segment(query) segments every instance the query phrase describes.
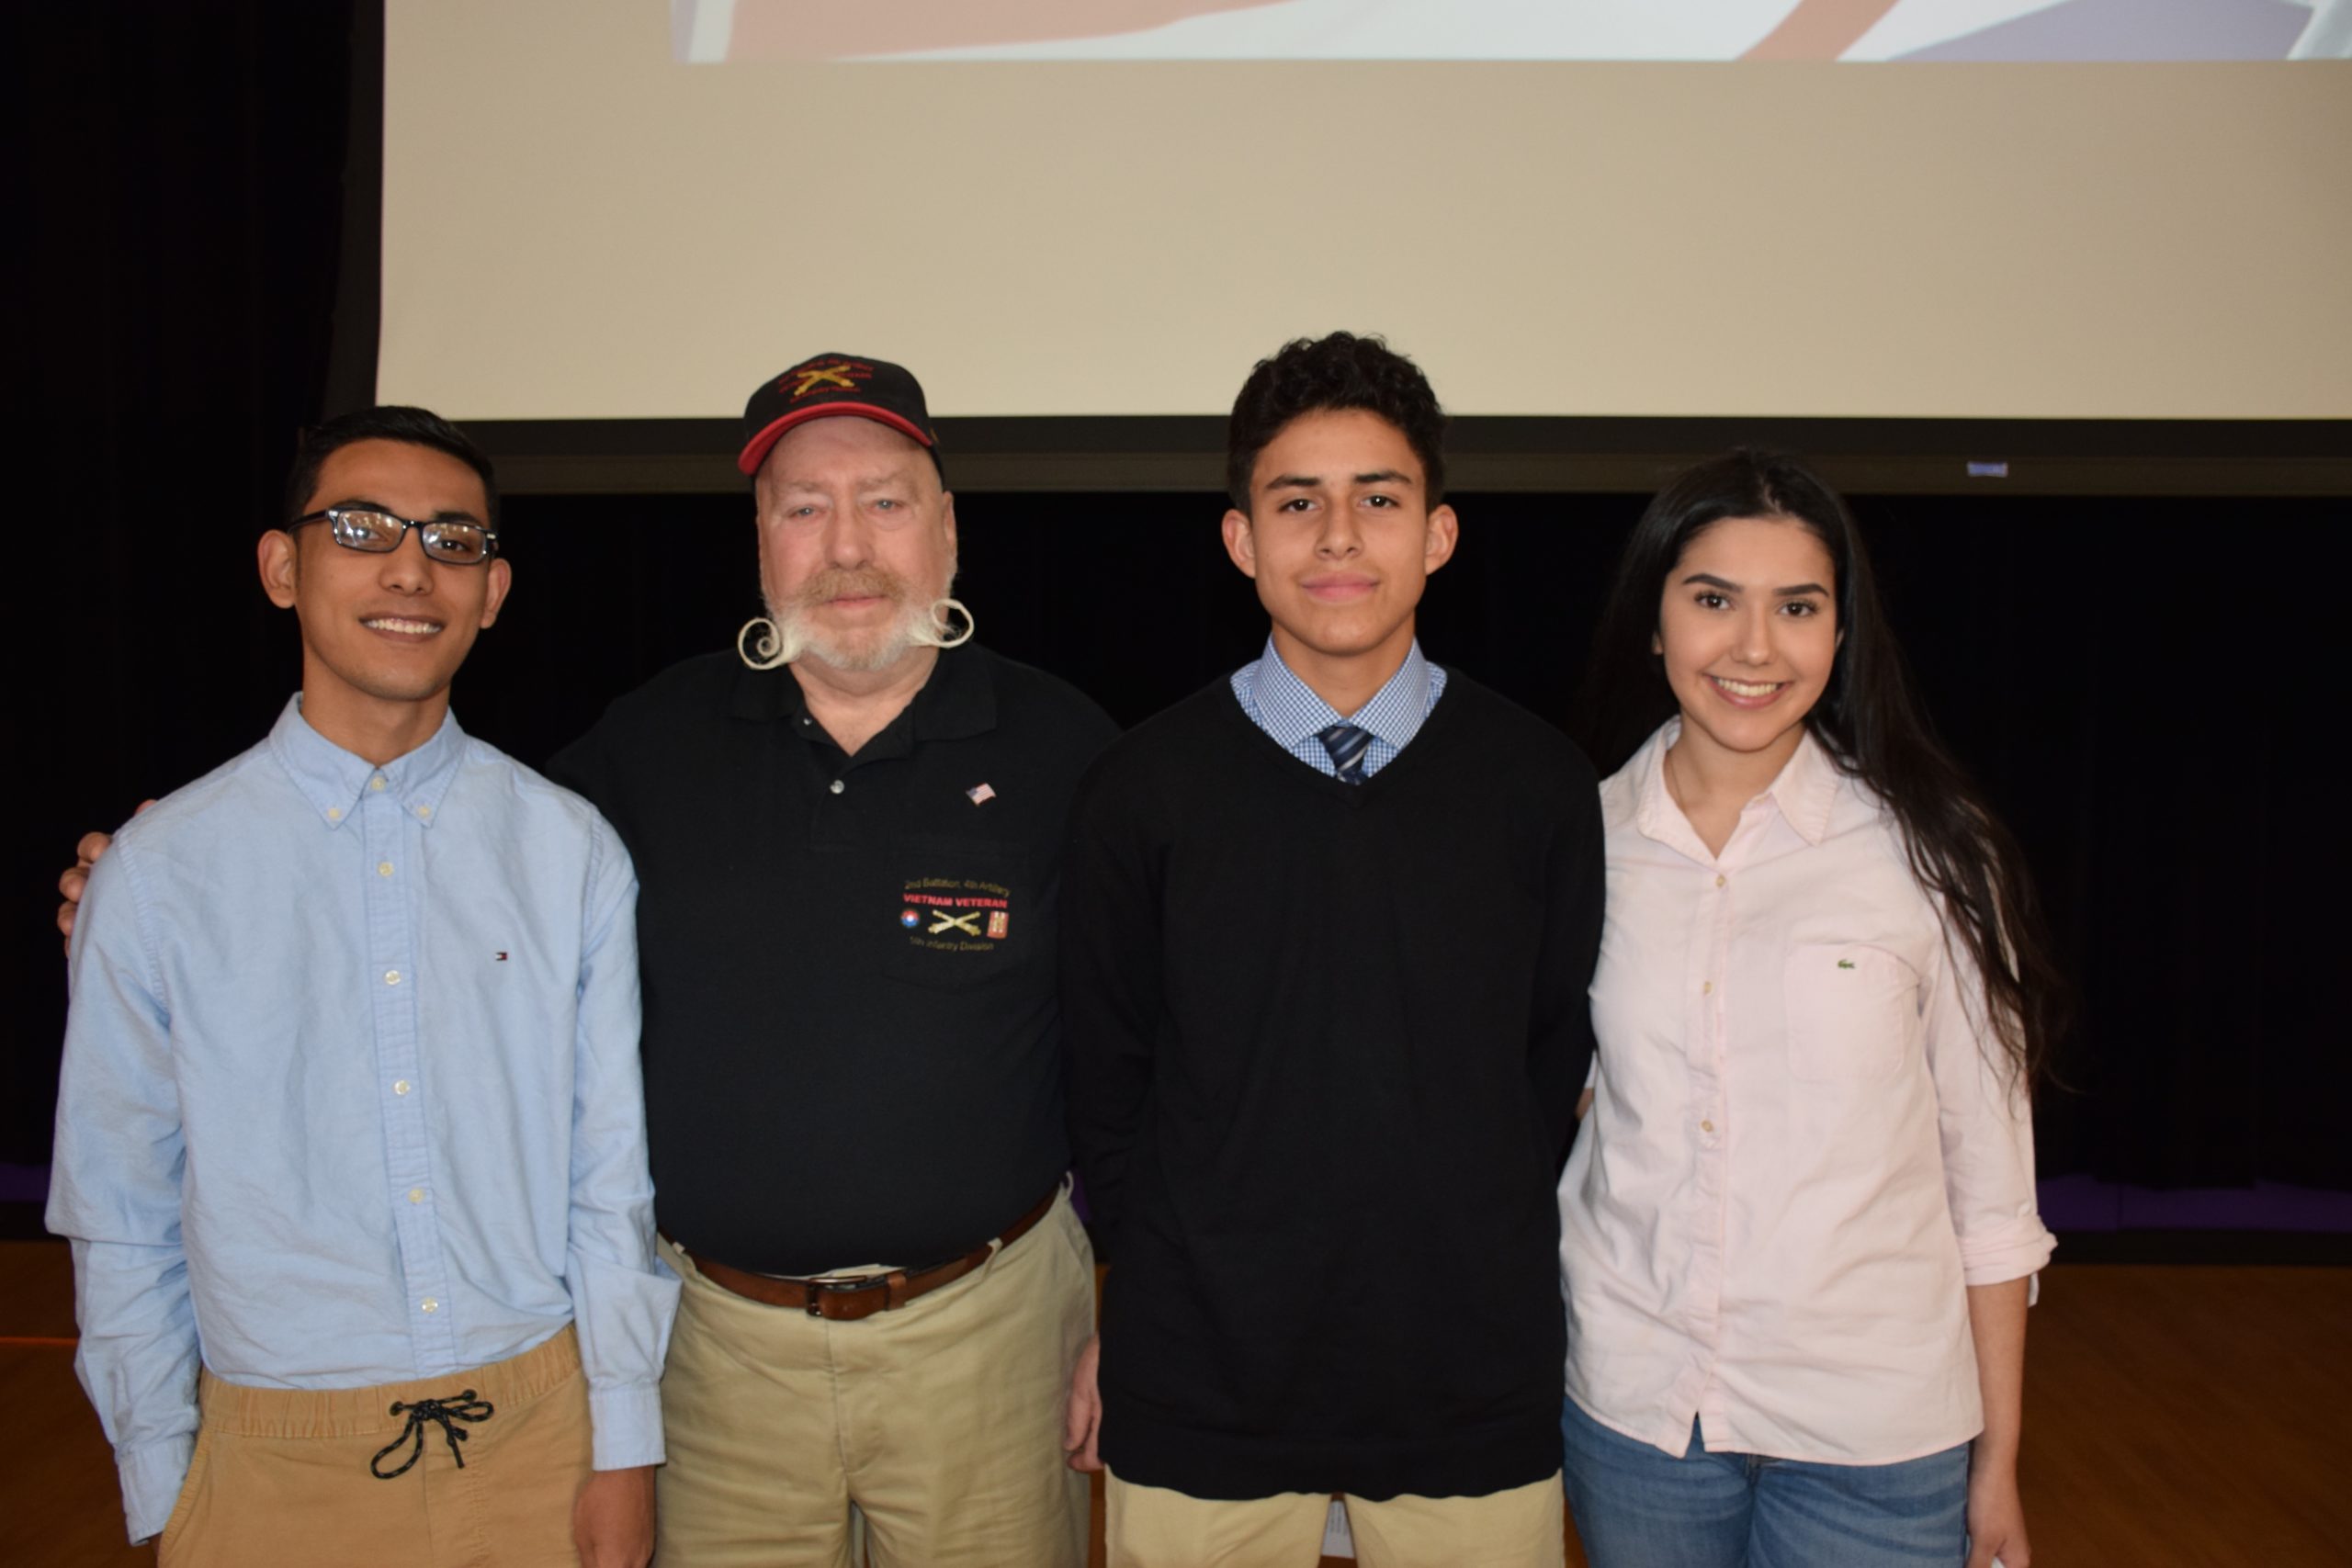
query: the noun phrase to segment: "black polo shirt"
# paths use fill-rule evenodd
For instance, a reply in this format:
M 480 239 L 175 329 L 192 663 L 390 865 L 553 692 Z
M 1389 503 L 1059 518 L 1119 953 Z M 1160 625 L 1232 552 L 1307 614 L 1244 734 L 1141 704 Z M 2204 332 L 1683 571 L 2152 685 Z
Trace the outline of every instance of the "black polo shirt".
M 851 757 L 812 718 L 790 671 L 750 671 L 730 651 L 684 661 L 615 704 L 592 731 L 552 761 L 550 774 L 592 800 L 616 827 L 636 862 L 644 1010 L 642 1060 L 659 1222 L 686 1249 L 753 1271 L 799 1275 L 867 1264 L 916 1266 L 949 1258 L 995 1235 L 1028 1209 L 1068 1167 L 1055 964 L 1055 901 L 1067 814 L 1080 771 L 1117 731 L 1094 703 L 1054 677 L 970 646 L 946 652 L 908 709 Z

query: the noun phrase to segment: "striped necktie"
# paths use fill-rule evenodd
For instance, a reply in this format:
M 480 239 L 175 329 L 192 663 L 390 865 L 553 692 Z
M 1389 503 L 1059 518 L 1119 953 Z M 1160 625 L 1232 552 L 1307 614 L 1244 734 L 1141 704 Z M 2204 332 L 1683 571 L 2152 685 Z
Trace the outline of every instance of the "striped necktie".
M 1363 764 L 1372 736 L 1368 730 L 1343 721 L 1327 727 L 1317 732 L 1317 737 L 1329 755 L 1340 782 L 1351 784 L 1360 784 L 1366 781 Z

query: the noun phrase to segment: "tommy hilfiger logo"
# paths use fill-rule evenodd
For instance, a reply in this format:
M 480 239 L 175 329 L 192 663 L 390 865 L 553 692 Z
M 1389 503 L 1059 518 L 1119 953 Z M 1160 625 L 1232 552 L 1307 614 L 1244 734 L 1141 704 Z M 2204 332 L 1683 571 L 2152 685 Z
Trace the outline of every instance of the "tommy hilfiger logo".
M 509 961 L 509 952 L 505 950 L 499 950 L 494 953 L 493 961 L 503 963 Z

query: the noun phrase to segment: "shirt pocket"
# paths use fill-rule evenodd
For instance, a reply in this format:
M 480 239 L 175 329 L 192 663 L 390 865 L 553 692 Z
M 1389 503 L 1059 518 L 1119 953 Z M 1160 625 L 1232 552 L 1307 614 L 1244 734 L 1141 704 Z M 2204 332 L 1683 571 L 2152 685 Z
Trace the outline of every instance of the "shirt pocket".
M 1894 1077 L 1910 1051 L 1917 1025 L 1917 975 L 1906 962 L 1883 949 L 1855 943 L 1805 943 L 1793 946 L 1785 960 L 1783 979 L 1788 1059 L 1793 1078 L 1819 1082 L 1883 1082 Z
M 895 979 L 932 988 L 955 990 L 985 984 L 1024 969 L 1033 955 L 1047 950 L 1051 914 L 1035 897 L 1025 851 L 1016 846 L 910 837 L 896 842 L 881 886 L 874 889 L 876 938 L 882 944 L 882 971 Z

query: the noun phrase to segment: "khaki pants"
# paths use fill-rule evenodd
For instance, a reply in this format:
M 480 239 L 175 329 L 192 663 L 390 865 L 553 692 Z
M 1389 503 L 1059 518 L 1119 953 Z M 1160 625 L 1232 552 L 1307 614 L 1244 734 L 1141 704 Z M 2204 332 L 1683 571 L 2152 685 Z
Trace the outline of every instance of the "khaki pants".
M 1094 1321 L 1091 1251 L 1064 1194 L 1035 1228 L 977 1271 L 895 1310 L 841 1323 L 746 1300 L 704 1279 L 688 1256 L 663 1242 L 662 1254 L 684 1281 L 662 1390 L 669 1462 L 660 1476 L 657 1560 L 662 1568 L 850 1568 L 857 1516 L 872 1568 L 1083 1568 L 1089 1519 L 1088 1485 L 1065 1465 L 1060 1438 L 1069 1372 Z
M 578 1568 L 571 1525 L 573 1501 L 592 1470 L 592 1428 L 574 1333 L 570 1326 L 538 1347 L 491 1366 L 414 1382 L 328 1393 L 264 1389 L 225 1383 L 206 1371 L 199 1382 L 200 1424 L 189 1472 L 157 1550 L 163 1568 Z M 425 1399 L 453 1400 L 469 1388 L 495 1412 L 478 1423 L 462 1423 L 464 1465 L 460 1469 L 437 1422 L 424 1425 L 423 1455 L 403 1474 L 379 1480 L 369 1461 L 411 1424 L 388 1407 Z M 392 1472 L 413 1450 L 413 1436 L 381 1462 Z
M 1330 1497 L 1323 1494 L 1292 1494 L 1243 1501 L 1202 1500 L 1172 1490 L 1126 1483 L 1112 1474 L 1105 1488 L 1109 1568 L 1313 1568 L 1318 1561 Z M 1482 1496 L 1432 1498 L 1407 1495 L 1376 1502 L 1349 1495 L 1345 1505 L 1361 1568 L 1561 1568 L 1565 1556 L 1564 1491 L 1557 1475 L 1540 1483 Z

